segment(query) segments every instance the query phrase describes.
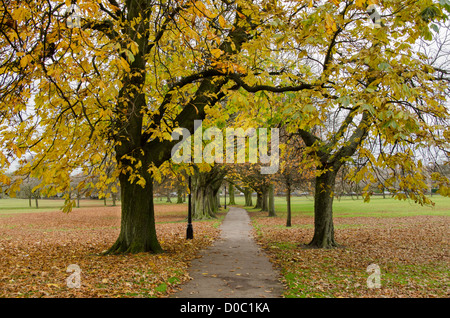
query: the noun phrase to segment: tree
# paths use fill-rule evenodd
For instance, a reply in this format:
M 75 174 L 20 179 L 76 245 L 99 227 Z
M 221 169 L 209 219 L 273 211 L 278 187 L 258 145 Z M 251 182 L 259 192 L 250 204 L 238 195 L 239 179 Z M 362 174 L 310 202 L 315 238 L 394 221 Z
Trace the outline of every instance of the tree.
M 195 119 L 204 119 L 208 113 L 226 118 L 237 112 L 236 123 L 245 128 L 252 121 L 259 127 L 286 126 L 287 132 L 301 136 L 317 168 L 315 208 L 315 234 L 311 246 L 323 247 L 334 246 L 332 214 L 332 197 L 336 174 L 343 162 L 355 155 L 368 157 L 372 165 L 392 167 L 399 162 L 405 167 L 401 175 L 403 187 L 413 186 L 408 196 L 422 203 L 430 202 L 417 191 L 423 186 L 422 174 L 424 165 L 412 156 L 412 144 L 444 150 L 448 147 L 448 110 L 444 107 L 448 72 L 432 66 L 413 45 L 421 38 L 431 38 L 433 22 L 444 20 L 443 8 L 450 9 L 446 1 L 436 3 L 426 0 L 410 2 L 392 1 L 381 3 L 382 23 L 375 29 L 366 8 L 376 1 L 298 1 L 290 3 L 271 1 L 156 1 L 128 0 L 120 3 L 115 0 L 78 3 L 82 13 L 80 28 L 68 26 L 65 3 L 10 0 L 0 13 L 1 25 L 0 59 L 1 167 L 0 182 L 10 185 L 10 192 L 17 191 L 21 182 L 11 182 L 6 173 L 12 162 L 27 153 L 34 154 L 33 162 L 23 163 L 18 173 L 25 175 L 33 171 L 49 195 L 69 189 L 71 172 L 88 163 L 100 167 L 106 154 L 113 154 L 117 163 L 115 174 L 120 180 L 122 214 L 120 235 L 108 253 L 162 252 L 155 230 L 153 199 L 153 180 L 162 173 L 162 165 L 170 159 L 172 147 L 177 143 L 170 136 L 175 127 L 185 127 L 192 135 Z M 448 179 L 434 173 L 433 181 L 441 194 L 448 194 Z M 375 153 L 366 147 L 369 140 L 381 140 L 381 149 L 394 152 Z M 356 178 L 370 178 L 370 166 L 355 174 Z M 66 196 L 69 209 L 72 202 Z M 220 105 L 225 98 L 227 107 Z
M 284 146 L 280 160 L 281 160 L 281 164 L 280 171 L 277 177 L 279 183 L 281 183 L 286 190 L 287 211 L 286 226 L 289 227 L 292 225 L 291 220 L 291 194 L 293 190 L 300 187 L 300 185 L 309 184 L 314 177 L 313 171 L 314 167 L 308 166 L 308 161 L 304 159 L 304 154 L 305 146 L 301 138 L 295 135 L 289 136 L 283 134 L 282 142 Z M 305 189 L 309 189 L 308 185 Z
M 32 178 L 28 178 L 24 180 L 24 183 L 22 183 L 21 190 L 21 196 L 27 198 L 29 201 L 29 207 L 32 207 L 32 200 L 34 197 L 35 201 L 35 206 L 37 210 L 39 208 L 38 201 L 40 194 L 39 195 L 39 190 L 36 191 L 35 187 L 40 183 L 36 180 Z
M 255 207 L 261 209 L 261 211 L 269 211 L 269 206 L 268 202 L 269 196 L 269 192 L 271 185 L 272 180 L 270 175 L 261 174 L 261 166 L 258 164 L 245 163 L 243 164 L 239 164 L 235 166 L 229 177 L 230 179 L 241 182 L 243 185 L 243 187 L 239 187 L 246 197 L 246 201 L 247 203 L 251 202 L 251 195 L 254 190 L 257 195 L 257 201 Z M 245 205 L 249 206 L 248 204 Z
M 226 169 L 221 165 L 216 164 L 205 171 L 203 167 L 194 166 L 195 172 L 192 177 L 192 211 L 193 219 L 201 220 L 202 219 L 208 219 L 216 217 L 216 213 L 218 212 L 218 194 L 224 178 L 226 174 Z
M 223 75 L 236 68 L 234 56 L 251 37 L 250 5 L 225 1 L 206 6 L 201 1 L 153 1 L 131 0 L 121 3 L 110 0 L 103 2 L 79 2 L 82 14 L 80 28 L 70 28 L 66 23 L 65 3 L 8 1 L 1 13 L 2 26 L 1 33 L 1 67 L 0 110 L 2 117 L 1 140 L 5 146 L 0 159 L 3 172 L 13 160 L 28 152 L 34 153 L 37 159 L 34 164 L 24 164 L 21 172 L 34 171 L 43 184 L 54 184 L 49 193 L 63 192 L 70 187 L 70 173 L 87 162 L 101 166 L 102 156 L 113 153 L 117 163 L 116 175 L 120 181 L 122 213 L 120 234 L 116 242 L 106 253 L 162 252 L 156 233 L 153 202 L 153 178 L 161 165 L 169 159 L 174 142 L 169 135 L 177 125 L 193 131 L 193 120 L 205 118 L 205 107 L 214 106 L 226 93 L 222 90 L 230 80 Z M 9 191 L 15 192 L 21 184 L 12 182 Z M 2 183 L 10 183 L 5 173 L 2 173 Z M 70 198 L 66 196 L 68 211 L 72 205 Z
M 312 1 L 295 3 L 291 6 L 270 3 L 278 11 L 278 18 L 271 25 L 270 31 L 275 39 L 270 44 L 254 42 L 250 54 L 258 51 L 252 65 L 259 65 L 258 71 L 253 68 L 246 74 L 247 84 L 242 83 L 241 87 L 254 95 L 245 95 L 245 110 L 250 118 L 262 118 L 268 123 L 284 123 L 287 132 L 301 137 L 306 147 L 305 151 L 314 161 L 316 169 L 314 215 L 314 236 L 308 246 L 321 248 L 339 246 L 334 238 L 333 214 L 332 209 L 336 176 L 345 162 L 352 161 L 355 157 L 367 159 L 368 164 L 360 169 L 352 180 L 357 183 L 364 179 L 368 185 L 376 181 L 374 177 L 375 167 L 393 170 L 389 180 L 398 180 L 395 197 L 401 199 L 409 198 L 421 204 L 432 204 L 421 189 L 426 188 L 424 163 L 416 155 L 421 149 L 448 154 L 448 128 L 449 112 L 446 106 L 448 89 L 448 71 L 432 66 L 427 56 L 416 49 L 419 39 L 432 39 L 431 28 L 435 29 L 434 21 L 441 21 L 447 18 L 443 11 L 449 9 L 449 5 L 443 2 L 417 1 L 406 3 L 402 1 L 383 2 L 381 7 L 382 19 L 380 24 L 373 25 L 366 7 L 376 1 Z M 449 179 L 441 175 L 435 175 L 433 179 L 442 195 L 448 195 Z M 233 78 L 238 84 L 242 77 L 234 74 Z M 365 188 L 365 199 L 369 200 L 370 192 Z M 391 181 L 389 187 L 395 187 Z
M 234 205 L 236 204 L 235 199 L 235 188 L 233 184 L 231 183 L 229 183 L 228 186 L 229 201 L 229 205 Z

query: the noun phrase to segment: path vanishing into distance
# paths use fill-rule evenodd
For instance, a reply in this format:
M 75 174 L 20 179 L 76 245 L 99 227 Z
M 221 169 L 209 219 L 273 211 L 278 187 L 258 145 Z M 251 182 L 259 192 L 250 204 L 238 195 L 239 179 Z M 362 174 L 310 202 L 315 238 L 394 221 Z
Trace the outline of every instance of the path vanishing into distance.
M 252 227 L 250 223 L 250 218 L 246 210 L 231 206 L 221 226 L 221 236 L 208 248 L 201 252 L 201 257 L 192 261 L 189 274 L 192 279 L 179 287 L 183 288 L 171 296 L 174 298 L 280 298 L 285 286 L 279 281 L 279 274 L 274 268 L 262 249 L 257 245 L 251 234 Z

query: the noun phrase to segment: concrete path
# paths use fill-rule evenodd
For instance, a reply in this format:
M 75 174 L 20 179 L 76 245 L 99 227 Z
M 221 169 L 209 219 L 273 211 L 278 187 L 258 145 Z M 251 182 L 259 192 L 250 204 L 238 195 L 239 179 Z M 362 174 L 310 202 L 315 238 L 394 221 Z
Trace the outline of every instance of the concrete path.
M 278 281 L 279 275 L 273 268 L 267 257 L 255 242 L 251 235 L 252 227 L 250 223 L 250 218 L 244 209 L 231 206 L 221 226 L 221 237 L 210 247 L 201 252 L 201 257 L 192 261 L 190 272 L 192 280 L 181 286 L 182 290 L 176 293 L 171 297 L 180 298 L 271 298 L 281 297 L 284 286 Z M 194 225 L 194 240 L 195 238 L 195 223 Z

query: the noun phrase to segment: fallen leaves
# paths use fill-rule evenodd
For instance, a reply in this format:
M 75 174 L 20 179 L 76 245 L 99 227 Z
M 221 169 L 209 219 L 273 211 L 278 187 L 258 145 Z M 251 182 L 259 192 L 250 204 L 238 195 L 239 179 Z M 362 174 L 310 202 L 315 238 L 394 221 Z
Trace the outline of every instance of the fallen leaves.
M 337 242 L 344 245 L 344 248 L 328 249 L 305 249 L 303 245 L 309 243 L 313 235 L 313 217 L 295 217 L 291 223 L 295 225 L 290 228 L 284 227 L 284 218 L 267 218 L 265 213 L 251 213 L 255 229 L 255 235 L 259 243 L 268 253 L 272 261 L 281 271 L 284 281 L 288 288 L 284 297 L 449 297 L 449 252 L 448 236 L 450 224 L 448 216 L 421 216 L 384 218 L 366 217 L 355 217 L 335 218 L 335 233 Z M 381 288 L 367 288 L 367 280 L 370 275 L 366 270 L 370 264 L 377 264 L 381 270 Z
M 130 255 L 104 256 L 100 254 L 112 245 L 117 238 L 120 230 L 120 207 L 85 208 L 75 209 L 70 213 L 52 212 L 13 215 L 0 217 L 0 257 L 2 261 L 0 269 L 0 297 L 164 297 L 171 293 L 177 285 L 190 279 L 187 271 L 189 263 L 196 255 L 198 251 L 209 245 L 220 232 L 213 226 L 213 222 L 194 222 L 195 240 L 185 241 L 186 225 L 184 221 L 185 214 L 181 212 L 187 207 L 180 205 L 162 205 L 156 207 L 157 234 L 165 253 L 156 255 L 145 253 Z M 80 276 L 81 288 L 69 288 L 65 282 L 71 273 L 66 270 L 72 264 L 78 265 L 81 270 Z M 178 223 L 160 223 L 174 221 Z

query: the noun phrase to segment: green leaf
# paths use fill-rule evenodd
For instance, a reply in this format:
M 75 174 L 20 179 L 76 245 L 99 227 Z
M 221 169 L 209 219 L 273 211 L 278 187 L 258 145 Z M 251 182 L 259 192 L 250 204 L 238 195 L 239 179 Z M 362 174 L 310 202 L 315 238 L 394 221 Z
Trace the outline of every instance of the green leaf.
M 123 49 L 123 51 L 125 54 L 127 58 L 127 60 L 129 63 L 133 63 L 135 59 L 133 54 L 130 50 L 126 49 Z
M 436 24 L 432 24 L 430 27 L 437 33 L 439 33 L 439 29 L 437 25 Z
M 386 71 L 389 70 L 390 66 L 389 63 L 385 62 L 382 63 L 381 62 L 378 66 L 378 69 L 382 71 Z

